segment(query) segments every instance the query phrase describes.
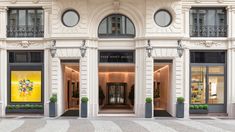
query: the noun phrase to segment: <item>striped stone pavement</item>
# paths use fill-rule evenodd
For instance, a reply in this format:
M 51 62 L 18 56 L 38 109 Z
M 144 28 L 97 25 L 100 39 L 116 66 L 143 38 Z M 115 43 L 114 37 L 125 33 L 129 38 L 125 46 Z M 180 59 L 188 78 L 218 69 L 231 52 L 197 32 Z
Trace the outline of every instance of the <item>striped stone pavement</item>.
M 10 118 L 12 119 L 4 118 L 0 118 L 0 132 L 235 132 L 235 120 L 231 119 L 177 119 L 173 118 L 151 119 L 127 118 L 112 118 L 110 117 L 108 118 L 83 119 L 77 118 L 59 118 L 55 119 L 45 118 Z

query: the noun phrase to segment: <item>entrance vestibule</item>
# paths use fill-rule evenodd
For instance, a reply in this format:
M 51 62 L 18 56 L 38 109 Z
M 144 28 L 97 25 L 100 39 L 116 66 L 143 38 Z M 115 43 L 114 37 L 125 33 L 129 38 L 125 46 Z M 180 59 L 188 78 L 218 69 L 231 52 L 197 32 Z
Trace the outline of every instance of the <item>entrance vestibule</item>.
M 172 101 L 171 92 L 172 94 L 171 77 L 171 72 L 172 64 L 170 63 L 155 63 L 154 66 L 154 92 L 154 116 L 162 117 L 171 116 L 171 113 L 172 107 L 171 105 Z
M 79 116 L 79 108 L 80 104 L 79 97 L 79 88 L 80 72 L 80 68 L 78 63 L 64 63 L 63 65 L 62 63 L 63 73 L 63 80 L 64 104 L 64 111 L 65 111 L 63 115 L 61 116 Z
M 99 106 L 100 110 L 99 113 L 102 114 L 132 114 L 134 113 L 133 108 L 134 110 L 134 92 L 135 72 L 135 68 L 134 64 L 118 64 L 112 63 L 114 64 L 99 64 Z

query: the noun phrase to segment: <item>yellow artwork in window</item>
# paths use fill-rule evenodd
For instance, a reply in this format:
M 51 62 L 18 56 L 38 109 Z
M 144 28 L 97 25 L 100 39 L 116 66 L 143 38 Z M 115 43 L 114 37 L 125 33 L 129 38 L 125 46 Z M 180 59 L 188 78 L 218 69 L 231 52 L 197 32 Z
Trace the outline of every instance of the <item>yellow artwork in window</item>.
M 41 71 L 11 71 L 11 102 L 41 102 L 41 89 L 42 91 L 41 82 Z

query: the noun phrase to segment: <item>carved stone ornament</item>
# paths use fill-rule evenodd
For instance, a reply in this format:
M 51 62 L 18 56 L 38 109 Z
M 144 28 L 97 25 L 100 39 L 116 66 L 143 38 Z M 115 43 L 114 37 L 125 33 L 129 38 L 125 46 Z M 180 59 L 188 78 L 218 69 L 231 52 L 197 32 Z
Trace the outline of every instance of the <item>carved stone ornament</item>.
M 10 0 L 11 3 L 14 4 L 18 1 L 16 0 Z
M 218 0 L 218 3 L 223 3 L 225 1 L 223 0 Z
M 118 11 L 120 8 L 120 1 L 118 0 L 114 0 L 113 5 L 113 7 L 114 11 Z
M 212 41 L 201 41 L 201 43 L 200 41 L 198 45 L 202 45 L 206 47 L 212 47 L 214 44 L 215 46 L 219 45 L 219 43 Z
M 27 48 L 33 44 L 35 43 L 28 41 L 22 41 L 17 44 L 23 48 Z
M 33 3 L 36 4 L 41 0 L 33 0 Z

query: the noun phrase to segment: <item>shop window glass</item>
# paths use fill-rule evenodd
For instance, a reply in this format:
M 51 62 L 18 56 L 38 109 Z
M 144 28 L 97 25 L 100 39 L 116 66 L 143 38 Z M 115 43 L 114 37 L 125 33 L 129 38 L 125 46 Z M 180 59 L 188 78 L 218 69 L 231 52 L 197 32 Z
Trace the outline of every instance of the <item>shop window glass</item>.
M 224 66 L 210 66 L 209 69 L 209 74 L 224 74 Z
M 33 102 L 35 103 L 43 101 L 41 99 L 42 82 L 41 77 L 41 71 L 16 71 L 12 70 L 10 74 L 11 78 L 11 89 L 10 87 L 11 95 L 11 101 L 12 103 L 27 102 Z
M 205 104 L 206 102 L 206 67 L 204 66 L 193 66 L 191 69 L 191 104 Z
M 209 84 L 209 89 L 208 93 L 209 95 L 208 94 L 209 99 L 208 100 L 208 104 L 224 104 L 224 76 L 209 76 L 208 80 Z

